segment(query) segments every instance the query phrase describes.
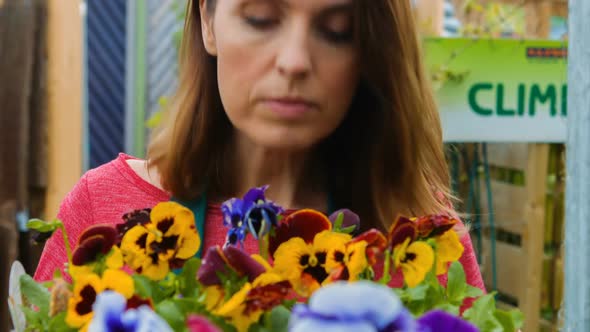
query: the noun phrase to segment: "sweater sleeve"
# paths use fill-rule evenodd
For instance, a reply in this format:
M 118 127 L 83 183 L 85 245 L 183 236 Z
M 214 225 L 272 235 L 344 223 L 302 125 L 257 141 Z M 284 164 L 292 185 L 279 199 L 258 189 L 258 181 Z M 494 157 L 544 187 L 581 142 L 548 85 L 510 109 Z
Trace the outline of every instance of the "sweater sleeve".
M 474 251 L 472 243 L 470 236 L 468 232 L 461 237 L 461 242 L 464 247 L 464 252 L 459 260 L 463 267 L 466 275 L 466 282 L 470 285 L 481 289 L 485 294 L 486 291 L 475 252 Z M 471 306 L 474 300 L 473 298 L 466 299 L 462 308 L 462 311 Z
M 69 238 L 70 248 L 74 248 L 79 236 L 84 229 L 93 223 L 92 203 L 89 195 L 87 174 L 85 174 L 70 192 L 69 192 L 61 203 L 57 218 L 62 221 L 64 225 Z M 34 276 L 35 281 L 46 281 L 52 279 L 55 271 L 59 268 L 63 273 L 64 265 L 68 261 L 61 230 L 57 230 L 46 243 Z

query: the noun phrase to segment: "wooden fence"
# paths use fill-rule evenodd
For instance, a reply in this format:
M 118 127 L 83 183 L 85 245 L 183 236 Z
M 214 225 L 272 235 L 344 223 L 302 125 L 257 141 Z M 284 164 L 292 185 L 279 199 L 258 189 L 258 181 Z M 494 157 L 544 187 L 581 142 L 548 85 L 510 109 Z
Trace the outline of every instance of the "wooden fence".
M 1 0 L 0 5 L 0 215 L 0 316 L 0 331 L 8 331 L 11 327 L 7 306 L 8 275 L 10 266 L 15 259 L 20 259 L 28 272 L 33 274 L 41 249 L 31 245 L 30 234 L 23 230 L 24 223 L 31 217 L 54 218 L 60 201 L 81 176 L 82 80 L 82 23 L 78 1 L 66 0 L 43 1 Z

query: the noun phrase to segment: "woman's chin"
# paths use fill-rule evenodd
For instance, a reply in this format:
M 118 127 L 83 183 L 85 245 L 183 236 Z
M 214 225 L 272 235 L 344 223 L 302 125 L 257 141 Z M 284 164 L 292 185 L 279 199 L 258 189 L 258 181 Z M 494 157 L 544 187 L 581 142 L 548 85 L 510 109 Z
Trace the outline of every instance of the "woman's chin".
M 308 150 L 321 141 L 321 137 L 318 137 L 312 133 L 307 132 L 306 130 L 292 128 L 288 130 L 261 130 L 250 135 L 250 140 L 257 146 L 274 150 L 283 151 L 287 152 L 291 151 L 295 152 Z
M 299 140 L 292 140 L 278 139 L 274 140 L 270 139 L 263 142 L 259 142 L 259 146 L 267 149 L 272 150 L 286 152 L 296 152 L 309 150 L 313 145 L 307 142 L 303 142 Z

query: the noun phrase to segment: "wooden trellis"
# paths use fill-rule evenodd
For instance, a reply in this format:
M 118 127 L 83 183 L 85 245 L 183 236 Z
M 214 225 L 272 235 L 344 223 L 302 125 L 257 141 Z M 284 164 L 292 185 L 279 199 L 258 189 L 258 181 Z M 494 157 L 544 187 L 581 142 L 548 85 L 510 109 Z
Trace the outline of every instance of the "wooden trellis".
M 488 149 L 490 167 L 508 172 L 517 172 L 524 175 L 524 181 L 517 183 L 492 179 L 491 185 L 494 202 L 493 211 L 497 228 L 495 234 L 508 234 L 508 238 L 518 241 L 506 242 L 500 237 L 496 245 L 497 290 L 503 294 L 507 306 L 516 304 L 525 314 L 525 331 L 556 330 L 555 322 L 550 322 L 541 318 L 541 308 L 560 309 L 563 287 L 563 279 L 561 251 L 547 253 L 545 249 L 549 245 L 559 244 L 562 240 L 562 224 L 553 222 L 554 220 L 563 221 L 563 183 L 559 177 L 563 149 L 545 144 L 524 144 L 490 144 Z M 530 39 L 546 39 L 550 33 L 551 16 L 568 17 L 568 0 L 452 0 L 456 8 L 455 14 L 462 23 L 474 26 L 484 26 L 484 12 L 475 10 L 466 12 L 461 9 L 469 2 L 485 6 L 492 3 L 500 3 L 523 7 L 525 20 L 523 38 Z M 443 30 L 443 0 L 420 0 L 417 4 L 417 16 L 423 35 L 441 35 Z M 492 273 L 490 232 L 484 232 L 483 247 L 482 272 L 488 287 L 492 285 Z M 547 179 L 553 177 L 553 183 L 548 200 Z M 486 207 L 482 206 L 484 214 L 488 212 Z M 488 225 L 485 217 L 483 224 Z

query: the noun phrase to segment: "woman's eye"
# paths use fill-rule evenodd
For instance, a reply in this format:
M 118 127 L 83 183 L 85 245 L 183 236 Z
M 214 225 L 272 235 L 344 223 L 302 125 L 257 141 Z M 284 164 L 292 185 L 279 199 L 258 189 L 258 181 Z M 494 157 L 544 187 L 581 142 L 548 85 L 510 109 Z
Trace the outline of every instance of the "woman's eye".
M 326 40 L 333 43 L 340 44 L 347 43 L 353 40 L 353 34 L 352 29 L 351 29 L 344 31 L 336 31 L 324 28 L 322 30 L 321 28 L 321 33 Z
M 255 28 L 262 29 L 270 28 L 271 27 L 278 23 L 278 20 L 273 18 L 267 17 L 247 16 L 244 18 L 245 22 Z
M 324 38 L 330 42 L 337 43 L 346 43 L 352 41 L 353 37 L 352 18 L 350 15 L 338 13 L 327 17 L 321 23 L 319 27 L 319 31 Z
M 253 27 L 257 29 L 266 29 L 271 27 L 278 23 L 279 19 L 279 10 L 274 2 L 264 1 L 252 1 L 247 3 L 242 9 L 242 16 L 246 24 Z

